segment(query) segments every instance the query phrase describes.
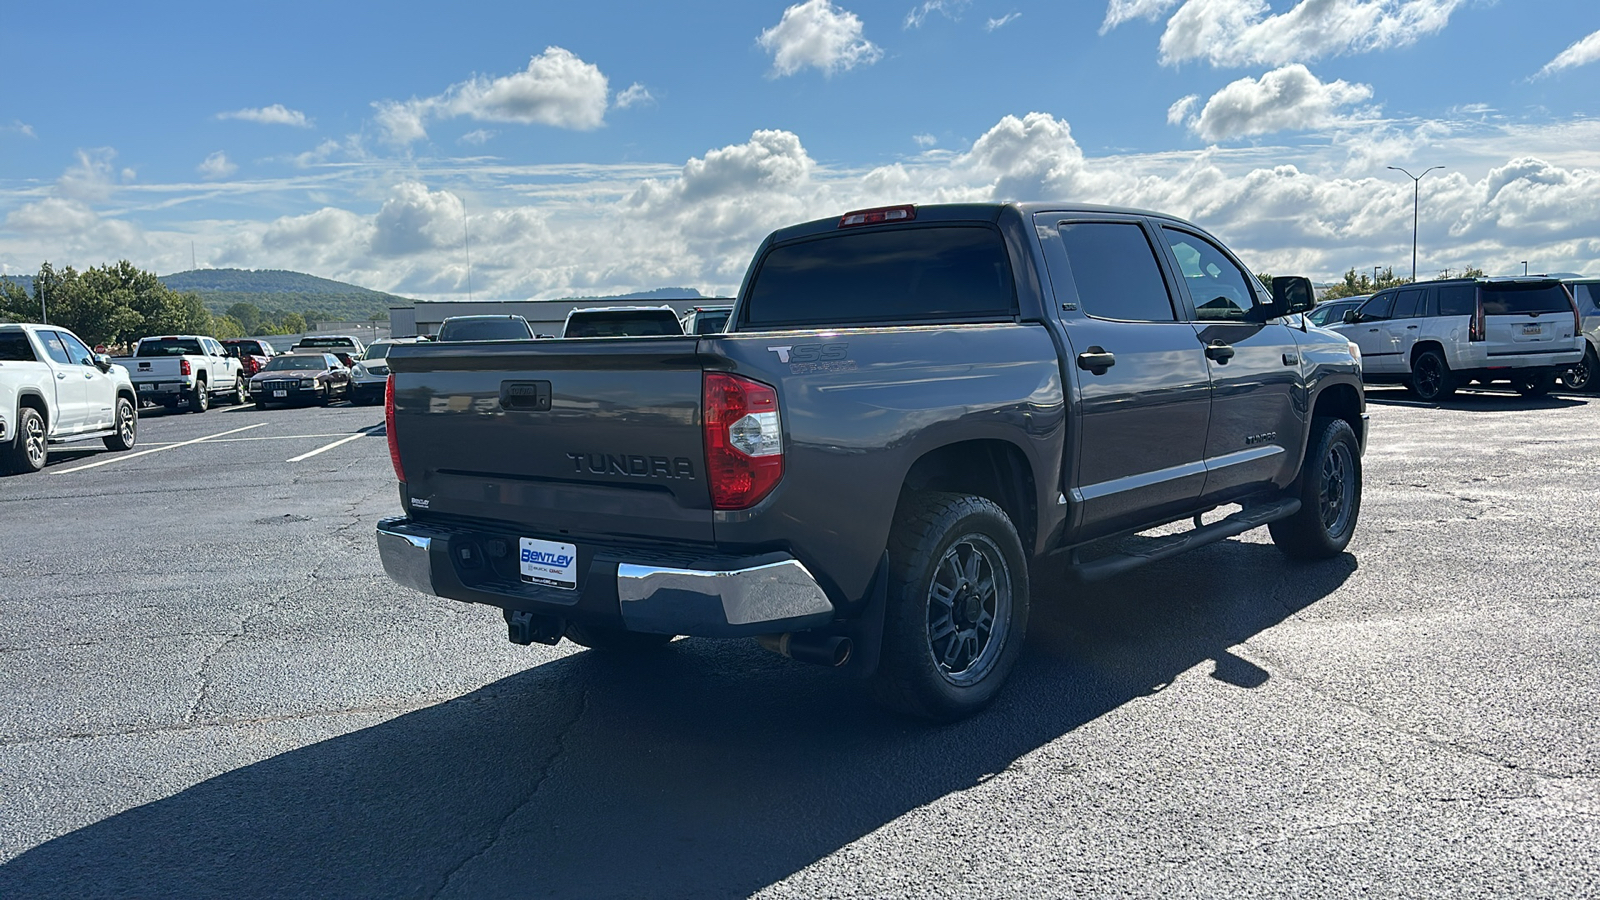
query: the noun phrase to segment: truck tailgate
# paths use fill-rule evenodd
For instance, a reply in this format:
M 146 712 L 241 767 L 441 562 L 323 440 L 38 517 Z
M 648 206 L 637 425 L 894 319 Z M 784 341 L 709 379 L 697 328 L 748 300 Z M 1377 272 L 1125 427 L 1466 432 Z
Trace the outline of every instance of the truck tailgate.
M 677 338 L 399 345 L 389 355 L 395 394 L 395 431 L 413 513 L 514 523 L 536 535 L 711 542 L 713 513 L 704 473 L 701 360 L 696 356 L 696 337 Z

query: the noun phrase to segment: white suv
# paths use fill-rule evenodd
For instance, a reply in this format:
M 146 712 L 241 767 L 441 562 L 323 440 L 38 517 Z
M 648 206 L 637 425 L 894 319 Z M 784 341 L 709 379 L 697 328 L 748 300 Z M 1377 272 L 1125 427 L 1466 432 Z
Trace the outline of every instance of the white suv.
M 1507 381 L 1524 397 L 1547 394 L 1557 376 L 1585 358 L 1577 305 L 1559 279 L 1544 277 L 1486 279 L 1461 279 L 1420 282 L 1380 291 L 1358 309 L 1345 314 L 1344 322 L 1327 326 L 1358 345 L 1363 356 L 1363 379 L 1370 383 L 1404 383 L 1423 401 L 1446 399 L 1465 383 Z

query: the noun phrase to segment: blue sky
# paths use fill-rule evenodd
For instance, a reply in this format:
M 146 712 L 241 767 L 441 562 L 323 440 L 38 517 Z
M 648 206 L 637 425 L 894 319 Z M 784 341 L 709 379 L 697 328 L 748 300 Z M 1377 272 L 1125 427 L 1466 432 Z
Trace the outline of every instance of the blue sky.
M 1256 269 L 1326 278 L 1376 265 L 1410 270 L 1412 182 L 1386 166 L 1446 167 L 1423 180 L 1420 275 L 1473 264 L 1494 272 L 1600 270 L 1600 3 L 1559 0 L 1539 4 L 1464 0 L 1113 0 L 1098 2 L 778 2 L 639 4 L 595 1 L 578 4 L 373 3 L 184 4 L 12 3 L 3 23 L 13 62 L 0 84 L 0 270 L 30 274 L 44 260 L 83 267 L 124 258 L 162 273 L 202 266 L 293 269 L 423 298 L 465 296 L 469 233 L 473 292 L 480 297 L 548 297 L 674 286 L 731 292 L 761 235 L 782 224 L 881 203 L 992 199 L 1063 199 L 1142 206 L 1188 216 L 1223 237 Z

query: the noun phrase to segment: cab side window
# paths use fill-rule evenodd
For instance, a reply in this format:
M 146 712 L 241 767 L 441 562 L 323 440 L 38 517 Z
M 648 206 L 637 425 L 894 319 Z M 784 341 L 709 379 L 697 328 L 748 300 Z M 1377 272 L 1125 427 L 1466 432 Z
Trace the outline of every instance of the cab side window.
M 1396 295 L 1392 292 L 1388 292 L 1377 295 L 1360 307 L 1359 314 L 1363 321 L 1385 320 L 1390 318 L 1390 312 L 1393 307 Z
M 54 362 L 66 365 L 74 363 L 57 333 L 53 331 L 39 331 L 37 336 L 47 353 Z
M 1476 310 L 1476 285 L 1470 283 L 1437 287 L 1438 303 L 1438 315 L 1445 316 L 1473 315 Z
M 1247 277 L 1227 255 L 1212 243 L 1192 234 L 1163 226 L 1163 230 L 1193 300 L 1197 319 L 1204 321 L 1242 321 L 1255 303 L 1254 294 L 1248 285 Z
M 89 348 L 71 334 L 60 332 L 56 332 L 66 348 L 70 359 L 75 362 L 84 365 L 93 365 L 93 354 Z
M 1059 227 L 1059 235 L 1065 248 L 1081 309 L 1088 315 L 1097 318 L 1126 321 L 1175 322 L 1177 317 L 1154 250 L 1140 225 L 1129 222 L 1066 223 Z

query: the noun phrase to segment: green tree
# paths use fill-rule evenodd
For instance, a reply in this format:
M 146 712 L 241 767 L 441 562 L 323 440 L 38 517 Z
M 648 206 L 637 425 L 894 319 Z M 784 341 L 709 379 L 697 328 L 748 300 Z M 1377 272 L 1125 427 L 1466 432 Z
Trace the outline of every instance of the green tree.
M 231 316 L 214 316 L 212 320 L 212 335 L 222 340 L 246 337 L 247 333 L 240 322 Z
M 293 312 L 283 314 L 279 319 L 278 325 L 281 330 L 277 333 L 288 334 L 304 334 L 307 330 L 307 323 L 301 315 Z
M 8 314 L 30 322 L 38 319 L 41 299 L 49 322 L 69 328 L 90 344 L 126 342 L 156 333 L 212 334 L 212 316 L 196 293 L 179 294 L 166 287 L 153 273 L 141 270 L 125 260 L 79 272 L 70 266 L 60 270 L 44 262 L 35 280 L 32 298 L 19 291 L 6 291 L 3 301 Z
M 1323 301 L 1342 298 L 1368 295 L 1386 288 L 1408 283 L 1408 279 L 1396 278 L 1392 267 L 1381 271 L 1376 279 L 1371 278 L 1364 272 L 1358 274 L 1353 266 L 1344 275 L 1341 281 L 1334 284 L 1322 297 Z
M 246 302 L 237 302 L 227 308 L 226 315 L 237 321 L 247 334 L 256 334 L 262 323 L 261 311 L 256 305 Z

